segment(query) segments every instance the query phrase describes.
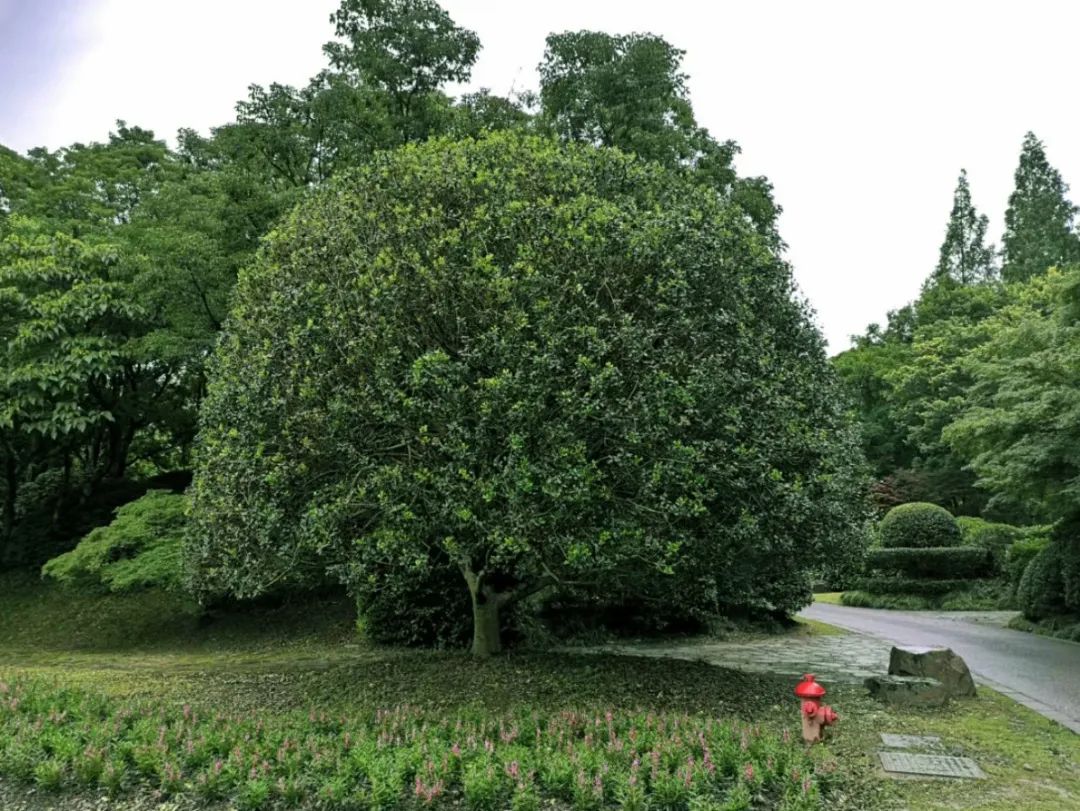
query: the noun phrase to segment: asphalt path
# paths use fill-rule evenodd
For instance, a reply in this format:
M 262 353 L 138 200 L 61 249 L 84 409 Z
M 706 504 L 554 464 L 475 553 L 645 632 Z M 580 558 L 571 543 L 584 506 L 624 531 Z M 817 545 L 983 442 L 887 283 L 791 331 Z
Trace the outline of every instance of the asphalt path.
M 965 660 L 977 681 L 1006 694 L 1043 715 L 1080 734 L 1080 644 L 1004 628 L 1010 612 L 915 612 L 847 607 L 816 603 L 801 612 L 802 616 L 885 640 L 901 646 L 949 647 Z

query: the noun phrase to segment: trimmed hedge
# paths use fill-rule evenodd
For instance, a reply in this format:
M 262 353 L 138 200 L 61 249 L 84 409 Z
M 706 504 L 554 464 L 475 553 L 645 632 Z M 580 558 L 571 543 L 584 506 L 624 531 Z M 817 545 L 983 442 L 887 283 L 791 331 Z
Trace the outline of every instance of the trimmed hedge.
M 900 505 L 891 509 L 881 521 L 878 528 L 882 546 L 889 548 L 913 548 L 951 547 L 959 545 L 961 541 L 961 529 L 955 518 L 946 510 L 938 505 L 922 502 L 914 502 Z
M 942 547 L 938 548 L 887 548 L 872 550 L 867 555 L 867 569 L 901 574 L 908 577 L 942 579 L 978 578 L 992 573 L 993 568 L 991 556 L 987 550 L 973 547 Z
M 858 580 L 856 586 L 858 590 L 875 594 L 934 596 L 939 596 L 956 591 L 962 591 L 978 584 L 996 582 L 965 579 L 934 579 L 899 577 L 868 577 Z

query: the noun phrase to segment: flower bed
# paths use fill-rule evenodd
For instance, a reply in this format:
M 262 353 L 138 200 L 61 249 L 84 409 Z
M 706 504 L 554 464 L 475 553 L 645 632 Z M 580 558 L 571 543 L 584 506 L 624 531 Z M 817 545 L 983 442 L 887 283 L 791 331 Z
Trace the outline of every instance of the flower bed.
M 128 704 L 86 692 L 60 689 L 35 679 L 0 684 L 0 774 L 50 791 L 103 790 L 112 795 L 149 788 L 165 796 L 191 796 L 210 803 L 227 800 L 243 811 L 282 808 L 387 809 L 461 806 L 480 811 L 508 808 L 524 811 L 546 805 L 585 810 L 613 807 L 625 809 L 818 809 L 831 773 L 816 765 L 799 741 L 726 720 L 675 713 L 539 711 L 522 709 L 496 716 L 475 709 L 444 713 L 404 705 L 355 718 L 296 712 L 268 716 L 207 714 L 188 705 Z

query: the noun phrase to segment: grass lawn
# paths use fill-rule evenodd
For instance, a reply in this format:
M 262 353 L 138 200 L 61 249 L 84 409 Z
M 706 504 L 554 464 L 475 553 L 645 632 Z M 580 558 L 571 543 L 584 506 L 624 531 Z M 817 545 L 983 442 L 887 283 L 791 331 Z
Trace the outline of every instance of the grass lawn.
M 832 592 L 830 593 L 819 593 L 814 595 L 814 601 L 817 602 L 833 605 L 842 605 L 841 599 L 843 592 Z
M 1080 809 L 1080 738 L 991 692 L 932 715 L 884 710 L 855 688 L 831 688 L 829 698 L 842 717 L 827 745 L 805 750 L 798 738 L 797 704 L 787 680 L 729 671 L 696 662 L 523 651 L 479 663 L 463 653 L 374 649 L 356 637 L 350 605 L 335 598 L 236 615 L 201 628 L 177 600 L 153 593 L 125 599 L 70 594 L 25 578 L 2 576 L 0 585 L 0 808 L 8 809 L 95 808 L 99 797 L 113 794 L 111 809 L 443 808 L 488 809 L 792 809 Z M 884 779 L 876 765 L 875 741 L 880 731 L 941 735 L 952 752 L 975 756 L 990 777 L 979 783 Z

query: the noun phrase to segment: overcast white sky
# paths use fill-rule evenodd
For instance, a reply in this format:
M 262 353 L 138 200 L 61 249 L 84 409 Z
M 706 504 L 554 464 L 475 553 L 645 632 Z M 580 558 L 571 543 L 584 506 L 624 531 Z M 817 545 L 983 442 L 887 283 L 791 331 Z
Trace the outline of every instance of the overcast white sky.
M 849 336 L 914 297 L 937 257 L 959 168 L 967 167 L 977 207 L 991 217 L 991 233 L 998 240 L 1022 137 L 1029 128 L 1044 140 L 1051 163 L 1080 190 L 1080 0 L 909 0 L 905 2 L 774 0 L 641 2 L 637 0 L 442 0 L 455 21 L 477 31 L 484 46 L 471 83 L 501 92 L 537 86 L 535 70 L 548 32 L 585 28 L 615 32 L 652 31 L 685 50 L 693 103 L 699 120 L 721 139 L 734 138 L 744 149 L 738 165 L 742 174 L 766 174 L 784 211 L 780 226 L 799 282 L 835 352 L 847 347 Z M 118 117 L 171 138 L 182 125 L 204 130 L 231 119 L 233 105 L 251 82 L 301 84 L 324 64 L 320 48 L 332 33 L 328 18 L 338 0 L 0 0 L 0 143 L 18 150 L 103 139 Z

